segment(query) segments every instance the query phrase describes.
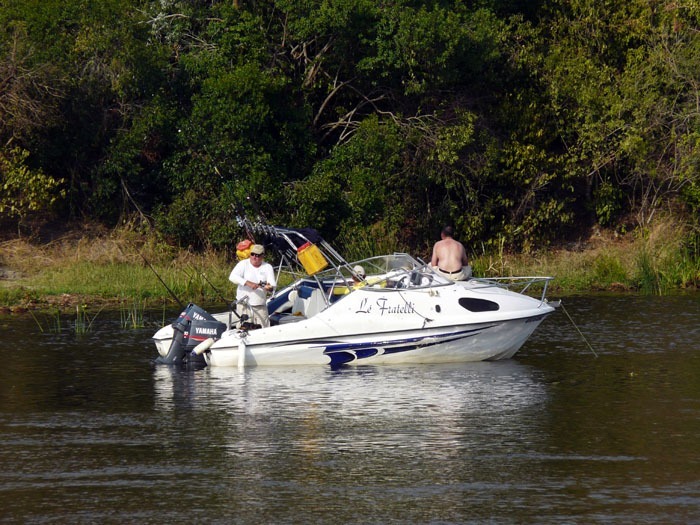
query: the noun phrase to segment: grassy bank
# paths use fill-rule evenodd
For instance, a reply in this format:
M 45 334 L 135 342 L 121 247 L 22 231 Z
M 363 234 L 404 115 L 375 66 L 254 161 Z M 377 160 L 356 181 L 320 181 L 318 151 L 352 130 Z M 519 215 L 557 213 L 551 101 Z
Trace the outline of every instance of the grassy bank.
M 87 234 L 75 232 L 48 243 L 37 243 L 22 239 L 2 242 L 0 265 L 5 278 L 0 281 L 0 306 L 14 311 L 32 308 L 50 307 L 71 308 L 80 304 L 94 304 L 120 306 L 138 303 L 147 306 L 169 303 L 177 304 L 174 296 L 185 302 L 192 300 L 203 302 L 224 302 L 214 288 L 231 298 L 233 289 L 226 283 L 231 266 L 224 255 L 215 253 L 195 254 L 185 251 L 179 252 L 168 246 L 129 232 L 91 232 Z
M 622 236 L 611 232 L 597 231 L 583 242 L 573 244 L 566 249 L 554 249 L 535 255 L 484 254 L 474 260 L 475 275 L 550 275 L 556 277 L 551 290 L 562 295 L 607 291 L 664 295 L 690 290 L 697 291 L 700 286 L 700 238 L 696 235 L 690 247 L 687 240 L 693 238 L 671 221 L 659 221 L 653 227 Z
M 162 243 L 129 231 L 83 231 L 61 236 L 49 242 L 42 242 L 19 239 L 4 241 L 0 246 L 0 306 L 4 312 L 46 308 L 75 309 L 78 305 L 111 306 L 127 309 L 136 304 L 146 307 L 177 304 L 169 290 L 184 302 L 221 303 L 233 297 L 234 289 L 227 279 L 235 260 L 229 255 L 213 251 L 202 254 L 176 250 Z M 644 233 L 621 236 L 600 232 L 568 249 L 557 249 L 534 255 L 483 252 L 472 255 L 472 263 L 475 276 L 522 275 L 550 275 L 555 277 L 550 296 L 597 291 L 634 292 L 653 294 L 666 294 L 685 289 L 697 289 L 700 284 L 700 257 L 683 245 L 687 235 L 682 235 L 671 222 L 658 224 Z

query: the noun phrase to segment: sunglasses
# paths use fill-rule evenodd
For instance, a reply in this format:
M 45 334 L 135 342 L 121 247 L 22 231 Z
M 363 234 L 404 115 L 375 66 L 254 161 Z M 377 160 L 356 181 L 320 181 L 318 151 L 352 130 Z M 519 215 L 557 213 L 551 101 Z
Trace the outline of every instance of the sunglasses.
M 251 254 L 251 257 L 263 257 L 263 254 Z

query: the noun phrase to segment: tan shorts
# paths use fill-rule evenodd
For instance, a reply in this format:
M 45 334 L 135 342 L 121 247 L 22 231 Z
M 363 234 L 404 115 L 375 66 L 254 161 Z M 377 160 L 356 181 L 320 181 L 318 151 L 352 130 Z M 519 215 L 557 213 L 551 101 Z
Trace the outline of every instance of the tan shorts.
M 267 305 L 253 306 L 246 304 L 238 304 L 236 307 L 236 311 L 239 316 L 245 314 L 248 316 L 247 322 L 258 324 L 262 327 L 266 327 L 269 326 L 269 317 Z
M 449 279 L 456 281 L 461 281 L 466 280 L 472 277 L 472 270 L 470 265 L 462 267 L 459 271 L 453 272 L 448 272 L 443 270 L 438 267 L 435 268 L 438 273 L 443 276 Z

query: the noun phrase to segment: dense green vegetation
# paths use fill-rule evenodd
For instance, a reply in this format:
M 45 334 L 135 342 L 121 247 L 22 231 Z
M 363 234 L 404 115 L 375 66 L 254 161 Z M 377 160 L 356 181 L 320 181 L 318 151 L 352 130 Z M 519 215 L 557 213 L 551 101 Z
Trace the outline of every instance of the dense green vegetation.
M 596 0 L 480 1 L 270 0 L 4 0 L 0 15 L 0 215 L 3 228 L 23 228 L 33 216 L 50 212 L 62 220 L 89 218 L 109 225 L 136 221 L 181 246 L 228 248 L 240 238 L 234 218 L 237 207 L 257 205 L 272 221 L 302 226 L 311 224 L 346 250 L 371 249 L 380 243 L 424 254 L 443 223 L 454 223 L 461 239 L 485 252 L 506 248 L 525 252 L 576 238 L 593 226 L 643 233 L 657 215 L 671 215 L 684 233 L 678 250 L 697 261 L 700 182 L 700 8 L 697 0 L 611 2 Z

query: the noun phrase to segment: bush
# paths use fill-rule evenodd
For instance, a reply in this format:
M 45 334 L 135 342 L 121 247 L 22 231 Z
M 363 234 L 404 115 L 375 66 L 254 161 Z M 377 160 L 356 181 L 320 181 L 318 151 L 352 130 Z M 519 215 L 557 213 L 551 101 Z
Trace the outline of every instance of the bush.
M 21 222 L 28 213 L 34 211 L 49 211 L 59 200 L 65 196 L 65 190 L 59 188 L 64 181 L 55 179 L 43 173 L 41 169 L 32 170 L 25 164 L 29 156 L 29 151 L 19 148 L 13 148 L 8 151 L 0 151 L 0 213 L 6 217 L 17 219 Z

